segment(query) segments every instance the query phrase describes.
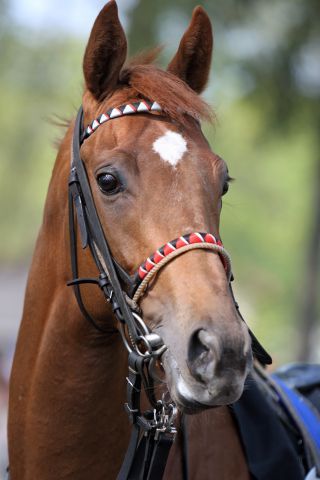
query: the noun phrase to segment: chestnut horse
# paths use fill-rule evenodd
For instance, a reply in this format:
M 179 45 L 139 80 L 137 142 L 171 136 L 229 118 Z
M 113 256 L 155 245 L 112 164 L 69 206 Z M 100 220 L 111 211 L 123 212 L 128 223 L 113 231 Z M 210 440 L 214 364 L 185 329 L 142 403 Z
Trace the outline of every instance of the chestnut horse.
M 199 96 L 207 83 L 212 53 L 212 32 L 209 18 L 201 7 L 196 8 L 176 54 L 165 72 L 153 64 L 154 52 L 137 58 L 124 66 L 127 47 L 126 38 L 118 18 L 116 2 L 112 0 L 102 10 L 95 21 L 84 56 L 83 66 L 85 85 L 83 99 L 84 125 L 91 125 L 81 147 L 81 157 L 85 165 L 98 215 L 114 259 L 128 274 L 133 274 L 148 255 L 170 240 L 196 232 L 210 232 L 212 238 L 219 239 L 219 221 L 223 195 L 227 192 L 229 177 L 225 162 L 211 150 L 201 131 L 199 120 L 210 118 L 210 109 Z M 130 425 L 123 407 L 126 396 L 127 353 L 123 345 L 118 323 L 100 291 L 93 285 L 80 286 L 85 307 L 103 333 L 84 320 L 72 290 L 65 285 L 71 278 L 68 220 L 68 180 L 74 122 L 72 122 L 61 144 L 50 183 L 42 225 L 37 242 L 27 285 L 24 309 L 11 376 L 9 414 L 9 455 L 11 480 L 113 479 L 117 476 L 129 441 Z M 188 417 L 188 446 L 189 474 L 191 479 L 246 480 L 250 478 L 246 460 L 235 423 L 227 405 L 239 399 L 252 363 L 251 342 L 248 330 L 235 308 L 223 262 L 216 252 L 202 249 L 188 251 L 163 268 L 142 299 L 140 305 L 145 323 L 160 335 L 167 348 L 162 360 L 167 387 L 171 397 L 181 412 L 194 413 Z M 182 478 L 181 456 L 182 447 L 178 437 L 171 451 L 164 478 Z M 134 103 L 145 104 L 145 110 L 133 115 L 122 115 L 102 126 L 101 115 L 117 107 Z M 78 266 L 81 277 L 96 276 L 96 267 L 88 248 L 83 250 L 78 247 Z M 149 100 L 159 107 L 147 112 Z M 100 127 L 92 121 L 100 119 Z

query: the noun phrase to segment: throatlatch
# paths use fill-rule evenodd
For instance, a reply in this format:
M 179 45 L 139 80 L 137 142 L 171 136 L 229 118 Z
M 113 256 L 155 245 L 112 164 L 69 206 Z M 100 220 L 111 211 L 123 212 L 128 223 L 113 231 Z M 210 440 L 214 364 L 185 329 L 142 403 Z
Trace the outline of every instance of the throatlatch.
M 99 286 L 120 324 L 120 330 L 124 344 L 128 351 L 127 401 L 125 407 L 133 426 L 129 446 L 117 480 L 161 480 L 169 453 L 176 434 L 176 407 L 170 398 L 156 399 L 152 372 L 155 364 L 167 348 L 160 337 L 149 329 L 139 314 L 138 303 L 151 281 L 158 271 L 177 256 L 197 248 L 213 250 L 219 255 L 225 269 L 236 308 L 242 318 L 232 292 L 231 285 L 232 278 L 230 257 L 219 240 L 209 233 L 201 233 L 197 232 L 181 236 L 163 246 L 144 262 L 135 275 L 131 277 L 113 258 L 104 234 L 95 206 L 85 166 L 81 159 L 80 152 L 81 143 L 95 131 L 99 125 L 117 117 L 142 112 L 160 112 L 161 108 L 157 103 L 146 100 L 138 100 L 109 110 L 96 119 L 83 131 L 83 111 L 81 106 L 77 115 L 73 134 L 71 170 L 69 180 L 69 220 L 71 263 L 73 279 L 67 285 L 72 285 L 80 309 L 85 318 L 101 332 L 109 332 L 95 321 L 86 309 L 81 297 L 80 284 L 93 283 Z M 83 250 L 89 247 L 99 273 L 98 278 L 78 278 L 77 238 L 76 225 L 78 225 Z M 250 331 L 253 353 L 262 364 L 271 364 L 271 358 Z M 147 411 L 141 412 L 140 399 L 142 387 L 146 393 L 150 406 Z

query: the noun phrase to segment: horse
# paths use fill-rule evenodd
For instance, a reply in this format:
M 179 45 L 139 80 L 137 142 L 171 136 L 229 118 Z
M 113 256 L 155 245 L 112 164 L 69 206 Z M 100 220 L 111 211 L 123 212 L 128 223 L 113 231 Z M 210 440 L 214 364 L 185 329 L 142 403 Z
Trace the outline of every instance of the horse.
M 164 479 L 185 478 L 183 456 L 188 456 L 188 477 L 194 479 L 247 480 L 251 478 L 243 444 L 230 406 L 240 398 L 253 361 L 252 344 L 254 338 L 239 313 L 230 288 L 230 259 L 220 240 L 219 225 L 223 197 L 227 192 L 230 179 L 226 162 L 212 151 L 201 130 L 200 120 L 210 120 L 214 114 L 200 96 L 208 81 L 213 43 L 211 22 L 203 7 L 196 7 L 175 55 L 165 71 L 154 64 L 156 50 L 145 53 L 126 63 L 127 41 L 118 17 L 116 1 L 111 0 L 103 8 L 94 23 L 84 55 L 83 66 L 85 85 L 81 114 L 70 124 L 59 148 L 48 191 L 42 224 L 36 244 L 27 284 L 23 314 L 11 373 L 8 428 L 10 480 L 112 479 L 117 477 L 129 442 L 130 426 L 125 410 L 128 358 L 126 349 L 140 348 L 142 356 L 149 350 L 151 339 L 156 339 L 158 351 L 153 366 L 162 377 L 153 393 L 169 397 L 180 413 L 187 416 L 187 444 L 179 432 L 170 452 L 164 475 Z M 100 225 L 94 241 L 88 237 L 94 227 L 88 218 L 88 200 L 79 195 L 74 165 L 77 154 L 81 159 Z M 137 339 L 130 338 L 130 328 L 119 321 L 126 317 L 139 320 L 146 332 Z M 114 301 L 115 290 L 104 296 L 112 271 L 119 275 L 118 304 Z M 95 239 L 104 234 L 113 257 L 108 264 Z M 127 281 L 134 278 L 140 292 L 133 299 Z M 81 138 L 74 151 L 73 143 L 78 127 Z M 68 182 L 71 187 L 71 211 L 68 205 Z M 97 265 L 101 267 L 99 280 L 91 280 L 97 276 Z M 76 294 L 66 285 L 70 279 Z

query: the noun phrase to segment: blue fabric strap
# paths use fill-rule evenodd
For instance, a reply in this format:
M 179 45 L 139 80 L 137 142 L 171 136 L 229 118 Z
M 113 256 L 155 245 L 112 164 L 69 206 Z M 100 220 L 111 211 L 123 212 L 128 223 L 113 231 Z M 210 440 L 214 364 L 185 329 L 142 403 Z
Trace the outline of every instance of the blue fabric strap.
M 317 468 L 318 474 L 320 469 L 320 416 L 309 402 L 300 394 L 294 389 L 288 387 L 284 381 L 275 374 L 271 376 L 280 389 L 277 393 L 278 393 L 283 404 L 301 432 L 304 439 L 311 451 L 313 459 Z

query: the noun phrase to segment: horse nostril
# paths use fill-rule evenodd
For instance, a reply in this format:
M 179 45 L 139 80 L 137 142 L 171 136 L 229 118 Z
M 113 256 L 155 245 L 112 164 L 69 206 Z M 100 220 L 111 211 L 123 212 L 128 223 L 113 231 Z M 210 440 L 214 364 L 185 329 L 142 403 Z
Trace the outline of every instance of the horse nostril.
M 192 335 L 189 342 L 188 355 L 188 361 L 192 363 L 202 355 L 208 352 L 209 348 L 200 340 L 199 335 L 199 334 L 202 330 L 203 329 L 198 329 L 200 330 L 195 331 Z
M 188 356 L 187 364 L 192 375 L 196 377 L 202 381 L 207 381 L 208 373 L 210 377 L 212 377 L 215 363 L 215 350 L 212 346 L 210 341 L 211 337 L 204 329 L 199 329 L 193 333 L 189 341 Z M 209 368 L 210 374 L 208 371 Z
M 243 377 L 250 366 L 251 352 L 244 354 L 244 347 L 242 342 L 235 337 L 228 337 L 221 335 L 217 335 L 215 331 L 209 331 L 201 327 L 192 334 L 189 341 L 187 363 L 191 375 L 199 381 L 207 385 L 211 384 L 215 381 L 228 381 L 240 376 Z

